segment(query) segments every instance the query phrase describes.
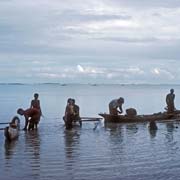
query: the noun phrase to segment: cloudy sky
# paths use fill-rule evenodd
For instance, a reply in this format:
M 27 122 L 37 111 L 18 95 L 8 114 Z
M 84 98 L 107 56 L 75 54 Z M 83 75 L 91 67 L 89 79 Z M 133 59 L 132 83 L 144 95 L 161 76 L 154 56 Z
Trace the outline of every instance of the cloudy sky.
M 180 0 L 86 0 L 38 0 L 34 1 L 16 0 L 0 0 L 0 82 L 43 83 L 43 82 L 60 83 L 151 83 L 155 84 L 160 83 L 180 83 Z

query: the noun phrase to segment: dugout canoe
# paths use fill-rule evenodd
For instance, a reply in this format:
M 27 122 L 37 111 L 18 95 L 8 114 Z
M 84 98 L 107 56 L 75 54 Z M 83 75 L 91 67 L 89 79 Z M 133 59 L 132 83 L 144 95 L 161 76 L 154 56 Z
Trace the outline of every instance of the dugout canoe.
M 7 126 L 4 130 L 4 134 L 5 138 L 9 141 L 12 141 L 18 138 L 19 134 L 20 126 L 20 120 L 16 115 L 9 124 L 9 126 Z
M 170 120 L 175 121 L 173 120 L 177 120 L 179 119 L 180 121 L 180 110 L 177 111 L 173 113 L 169 114 L 166 112 L 161 112 L 152 114 L 144 115 L 126 116 L 128 115 L 112 115 L 104 113 L 100 113 L 99 115 L 104 118 L 105 122 L 116 123 L 133 123 L 144 122 L 157 121 Z

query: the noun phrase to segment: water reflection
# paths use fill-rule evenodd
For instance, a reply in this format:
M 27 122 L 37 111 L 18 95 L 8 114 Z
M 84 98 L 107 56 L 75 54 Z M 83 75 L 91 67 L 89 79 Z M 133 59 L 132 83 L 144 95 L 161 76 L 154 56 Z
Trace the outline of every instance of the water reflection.
M 174 123 L 173 122 L 170 122 L 166 123 L 167 132 L 166 137 L 166 138 L 168 142 L 172 142 L 173 140 L 173 132 L 175 129 Z
M 66 157 L 65 162 L 65 172 L 69 174 L 67 174 L 67 179 L 74 179 L 74 176 L 75 170 L 79 162 L 78 157 L 79 159 L 79 149 L 80 133 L 80 129 L 75 129 L 75 128 L 71 130 L 65 130 L 64 133 L 64 139 L 65 157 Z
M 5 140 L 4 146 L 5 150 L 5 158 L 7 159 L 11 159 L 14 153 L 17 142 L 17 140 L 11 141 Z
M 75 149 L 77 149 L 78 144 L 79 146 L 80 133 L 81 132 L 75 129 L 71 129 L 73 130 L 65 130 L 64 133 L 65 149 L 66 156 L 67 158 L 71 158 L 73 157 L 73 153 Z
M 166 124 L 167 132 L 165 136 L 166 140 L 165 138 L 166 142 L 165 140 L 166 149 L 168 154 L 171 155 L 173 154 L 174 155 L 179 151 L 179 147 L 178 142 L 176 138 L 176 135 L 175 135 L 177 131 L 175 130 L 179 127 L 173 122 L 167 122 Z
M 112 123 L 105 123 L 104 127 L 105 129 L 106 130 L 110 132 L 110 135 L 114 136 L 115 135 L 124 133 L 123 132 L 123 125 L 122 124 Z
M 137 133 L 138 131 L 138 129 L 137 124 L 131 123 L 133 124 L 127 124 L 126 127 L 127 132 L 129 135 L 133 135 Z
M 28 147 L 28 151 L 29 149 L 31 153 L 33 153 L 35 159 L 39 160 L 40 158 L 40 138 L 38 130 L 37 131 L 35 130 L 33 131 L 25 132 L 25 144 L 27 149 Z
M 25 155 L 30 157 L 25 157 L 30 160 L 28 161 L 30 162 L 26 162 L 30 165 L 28 165 L 32 170 L 32 176 L 31 174 L 32 179 L 38 179 L 40 175 L 40 151 L 41 141 L 40 137 L 39 132 L 38 130 L 33 130 L 35 131 L 29 131 L 25 132 L 25 149 L 26 147 L 25 151 L 29 152 Z
M 150 121 L 148 125 L 148 129 L 150 134 L 150 136 L 152 139 L 155 138 L 157 133 L 158 127 L 155 121 Z
M 156 137 L 157 133 L 157 130 L 153 130 L 149 129 L 149 132 L 150 136 L 152 139 Z
M 167 123 L 166 124 L 167 132 L 170 133 L 172 133 L 176 127 L 173 122 L 169 122 Z
M 123 142 L 124 134 L 125 133 L 124 130 L 124 126 L 122 124 L 110 123 L 105 123 L 105 127 L 104 125 L 106 131 L 109 132 L 110 141 L 113 143 L 114 142 L 116 144 L 118 142 L 122 143 Z

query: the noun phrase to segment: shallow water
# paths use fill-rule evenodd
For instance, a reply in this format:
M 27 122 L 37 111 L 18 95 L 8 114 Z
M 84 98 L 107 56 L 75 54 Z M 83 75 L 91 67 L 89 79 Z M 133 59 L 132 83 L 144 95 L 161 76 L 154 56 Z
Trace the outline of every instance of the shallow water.
M 158 123 L 158 131 L 154 132 L 149 132 L 146 124 L 104 124 L 103 121 L 98 125 L 96 130 L 92 130 L 95 126 L 95 122 L 84 122 L 82 128 L 77 127 L 72 130 L 65 130 L 62 119 L 67 98 L 74 97 L 81 108 L 81 115 L 95 117 L 100 112 L 107 112 L 107 104 L 111 99 L 121 96 L 125 98 L 124 109 L 130 107 L 136 107 L 139 113 L 149 113 L 162 111 L 165 106 L 165 96 L 171 87 L 167 86 L 122 86 L 118 85 L 108 86 L 103 85 L 99 86 L 81 85 L 62 86 L 58 85 L 0 85 L 0 103 L 1 107 L 0 114 L 1 115 L 0 122 L 6 122 L 14 115 L 18 107 L 22 107 L 26 108 L 30 106 L 30 101 L 34 92 L 39 92 L 43 114 L 38 131 L 21 132 L 18 140 L 11 143 L 5 142 L 2 130 L 0 133 L 0 179 L 6 180 L 13 179 L 21 179 L 25 180 L 34 179 L 52 179 L 56 180 L 63 179 L 85 179 L 89 180 L 94 179 L 121 179 L 125 180 L 140 179 L 145 180 L 160 179 L 180 179 L 180 124 L 177 122 L 173 124 L 169 122 Z M 176 98 L 176 104 L 179 108 L 180 90 L 180 86 L 175 86 Z M 21 129 L 24 124 L 24 119 L 21 117 Z M 0 125 L 1 128 L 5 125 Z

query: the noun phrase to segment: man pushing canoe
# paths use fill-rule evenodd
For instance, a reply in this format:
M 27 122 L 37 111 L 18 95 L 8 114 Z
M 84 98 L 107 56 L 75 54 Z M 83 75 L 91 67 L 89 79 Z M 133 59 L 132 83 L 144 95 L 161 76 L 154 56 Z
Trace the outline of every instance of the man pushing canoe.
M 124 98 L 120 97 L 119 99 L 115 99 L 110 102 L 109 105 L 109 113 L 112 115 L 118 115 L 119 112 L 119 114 L 123 113 L 122 104 L 124 104 Z

